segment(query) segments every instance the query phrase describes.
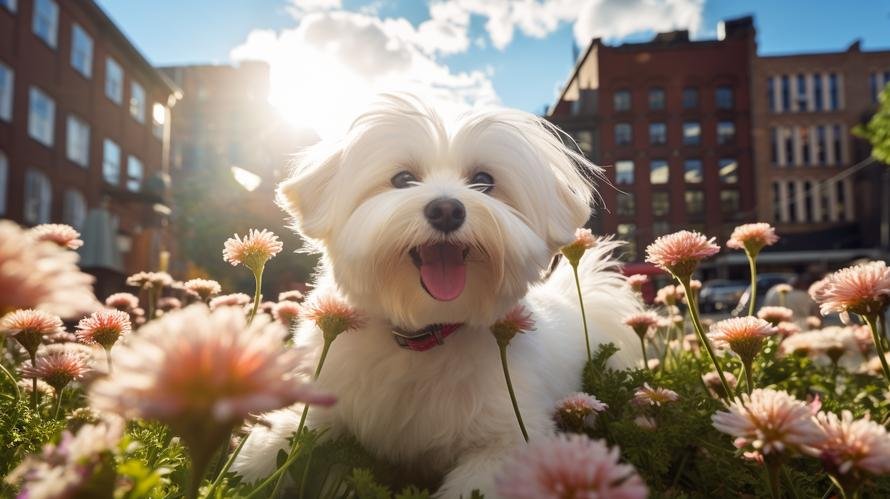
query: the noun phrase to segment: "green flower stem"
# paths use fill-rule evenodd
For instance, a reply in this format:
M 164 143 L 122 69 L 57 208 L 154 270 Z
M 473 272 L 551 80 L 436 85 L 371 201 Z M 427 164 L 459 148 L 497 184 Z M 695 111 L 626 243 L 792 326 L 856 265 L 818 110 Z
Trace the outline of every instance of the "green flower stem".
M 257 312 L 260 303 L 264 265 L 260 265 L 259 268 L 253 271 L 255 282 L 255 290 L 252 309 L 249 314 L 247 322 L 249 326 L 252 322 Z
M 59 415 L 62 398 L 62 393 L 64 389 L 63 387 L 59 392 L 56 397 L 56 401 L 53 419 L 58 419 Z
M 527 443 L 529 440 L 528 434 L 523 422 L 511 380 L 508 367 L 506 352 L 507 345 L 499 343 L 500 357 L 505 379 L 513 407 L 520 429 L 525 440 Z
M 582 323 L 584 328 L 587 356 L 588 363 L 592 361 L 592 355 L 590 345 L 588 327 L 586 319 L 586 314 L 580 284 L 578 273 L 577 264 L 572 266 L 578 297 L 582 318 Z
M 284 463 L 271 475 L 258 486 L 248 497 L 248 499 L 254 496 L 254 494 L 260 491 L 274 480 L 275 484 L 272 492 L 269 497 L 275 497 L 283 483 L 284 473 L 296 460 L 299 456 L 299 438 L 304 427 L 310 405 L 311 404 L 305 403 L 295 435 L 296 437 L 288 456 Z M 314 379 L 318 379 L 333 340 L 325 338 L 322 350 L 314 376 Z
M 644 363 L 644 369 L 649 369 L 649 366 L 647 353 L 646 349 L 645 340 L 643 336 L 639 336 Z
M 192 465 L 192 470 L 189 480 L 188 486 L 185 497 L 188 499 L 196 499 L 198 496 L 198 492 L 213 452 L 208 453 L 203 451 L 197 454 L 191 451 Z
M 234 461 L 244 445 L 249 435 L 248 433 L 241 438 L 240 443 L 234 451 L 229 457 L 204 496 L 204 498 L 210 498 L 215 490 L 221 483 L 225 474 L 226 474 L 234 462 Z
M 32 382 L 31 405 L 32 411 L 36 412 L 38 403 L 37 381 L 37 377 L 33 377 Z M 36 353 L 29 352 L 30 359 L 32 367 L 36 365 Z
M 872 332 L 873 338 L 884 375 L 887 381 L 890 382 L 890 368 L 885 357 L 885 352 L 882 341 L 878 332 L 877 323 L 877 316 L 864 315 L 863 318 L 869 326 Z
M 689 303 L 689 314 L 700 342 L 706 350 L 710 359 L 712 362 L 718 375 L 727 398 L 732 393 L 726 380 L 722 370 L 718 362 L 712 346 L 706 336 L 700 321 L 696 304 L 694 299 L 688 299 Z M 687 297 L 692 297 L 692 292 L 690 282 L 690 277 L 679 279 L 684 288 Z
M 743 370 L 746 382 L 746 389 L 748 394 L 751 394 L 753 389 L 752 363 L 751 361 L 742 361 Z
M 756 259 L 756 255 L 752 255 L 747 249 L 745 252 L 748 259 L 751 277 L 751 290 L 749 298 L 748 316 L 754 316 L 757 293 L 757 278 Z
M 112 370 L 112 365 L 111 354 L 110 352 L 111 348 L 109 347 L 110 348 L 105 348 L 107 366 L 108 370 L 108 373 L 111 374 Z
M 769 459 L 766 464 L 766 468 L 771 495 L 772 499 L 781 499 L 780 484 L 780 479 L 779 475 L 781 468 L 781 463 L 777 462 L 769 462 Z
M 0 369 L 3 373 L 10 381 L 12 385 L 15 396 L 15 402 L 14 407 L 17 407 L 17 404 L 21 397 L 21 394 L 15 378 L 9 370 L 0 362 Z

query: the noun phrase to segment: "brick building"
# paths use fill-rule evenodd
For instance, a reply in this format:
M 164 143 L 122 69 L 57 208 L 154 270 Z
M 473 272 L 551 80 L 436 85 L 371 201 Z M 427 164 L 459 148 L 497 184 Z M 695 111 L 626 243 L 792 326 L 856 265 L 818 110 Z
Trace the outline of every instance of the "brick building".
M 170 109 L 180 93 L 173 83 L 152 67 L 94 1 L 0 0 L 0 216 L 28 226 L 50 222 L 66 222 L 82 231 L 86 244 L 81 250 L 83 266 L 98 276 L 97 293 L 100 297 L 123 286 L 124 275 L 140 270 L 158 268 L 160 251 L 170 249 L 167 231 L 166 181 Z
M 754 220 L 754 175 L 750 115 L 750 64 L 756 53 L 755 30 L 751 17 L 721 23 L 717 40 L 691 41 L 687 31 L 657 34 L 652 41 L 609 46 L 594 38 L 549 113 L 549 119 L 571 134 L 594 163 L 605 166 L 607 179 L 614 187 L 601 182 L 598 188 L 606 208 L 594 214 L 591 224 L 596 232 L 613 233 L 630 242 L 628 261 L 642 261 L 646 245 L 660 235 L 687 227 L 712 235 L 726 236 L 737 223 Z
M 846 51 L 759 57 L 754 61 L 752 77 L 753 106 L 752 111 L 759 219 L 772 222 L 785 237 L 766 261 L 800 264 L 808 260 L 829 264 L 842 264 L 854 258 L 865 256 L 877 257 L 880 247 L 888 249 L 887 225 L 889 217 L 885 200 L 890 198 L 890 175 L 886 167 L 869 159 L 870 151 L 867 142 L 852 135 L 854 126 L 867 120 L 877 107 L 877 95 L 890 80 L 890 51 L 864 51 L 856 41 Z

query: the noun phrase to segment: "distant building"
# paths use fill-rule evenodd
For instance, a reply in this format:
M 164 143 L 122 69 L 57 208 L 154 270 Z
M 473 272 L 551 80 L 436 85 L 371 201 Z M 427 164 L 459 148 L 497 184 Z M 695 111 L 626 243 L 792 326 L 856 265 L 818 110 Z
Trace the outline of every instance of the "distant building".
M 593 215 L 591 224 L 595 231 L 614 234 L 630 243 L 626 258 L 632 262 L 642 262 L 646 245 L 660 235 L 686 228 L 725 238 L 735 225 L 755 219 L 754 174 L 750 115 L 750 64 L 756 53 L 755 30 L 751 17 L 722 22 L 717 40 L 690 40 L 687 30 L 657 34 L 652 41 L 611 46 L 595 38 L 579 61 L 547 117 L 572 135 L 586 155 L 595 163 L 606 167 L 606 177 L 615 187 L 602 183 L 597 187 L 606 207 Z
M 887 201 L 890 196 L 890 171 L 870 158 L 868 142 L 850 135 L 854 126 L 867 120 L 877 107 L 877 95 L 890 80 L 890 51 L 863 51 L 857 41 L 845 51 L 760 57 L 754 61 L 752 77 L 753 104 L 752 110 L 759 219 L 773 223 L 784 237 L 773 254 L 765 255 L 767 262 L 799 265 L 807 262 L 838 265 L 860 257 L 875 257 L 889 248 L 887 226 L 889 219 Z
M 161 263 L 161 252 L 171 247 L 167 227 L 169 209 L 166 205 L 170 110 L 180 93 L 176 85 L 152 67 L 94 1 L 0 0 L 0 216 L 28 226 L 50 222 L 66 222 L 82 231 L 86 244 L 81 250 L 83 266 L 98 276 L 97 294 L 101 297 L 122 287 L 125 275 L 141 270 L 156 269 Z

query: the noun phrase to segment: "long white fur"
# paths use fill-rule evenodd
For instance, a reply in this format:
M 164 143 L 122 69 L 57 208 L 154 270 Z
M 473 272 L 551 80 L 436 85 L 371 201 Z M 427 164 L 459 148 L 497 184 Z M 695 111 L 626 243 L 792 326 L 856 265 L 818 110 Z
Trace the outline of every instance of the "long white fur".
M 489 325 L 519 302 L 534 315 L 535 331 L 515 337 L 508 348 L 509 365 L 520 408 L 532 440 L 553 433 L 552 413 L 556 400 L 579 389 L 586 348 L 571 268 L 563 262 L 548 279 L 542 278 L 553 255 L 573 238 L 574 229 L 587 221 L 593 191 L 583 171 L 595 175 L 598 169 L 563 144 L 550 125 L 529 113 L 500 109 L 473 112 L 449 131 L 435 113 L 412 96 L 388 95 L 358 119 L 344 139 L 315 147 L 300 156 L 294 176 L 279 188 L 279 203 L 294 216 L 296 227 L 324 257 L 314 294 L 333 293 L 342 297 L 370 318 L 365 328 L 340 335 L 334 343 L 317 384 L 339 397 L 335 407 L 310 411 L 309 425 L 329 428 L 329 435 L 352 433 L 372 454 L 415 471 L 422 479 L 444 478 L 438 497 L 455 498 L 477 489 L 494 498 L 493 483 L 504 458 L 524 445 L 512 409 Z M 640 307 L 612 258 L 619 243 L 603 240 L 581 260 L 580 274 L 592 346 L 611 341 L 622 349 L 612 360 L 617 367 L 640 362 L 635 336 L 620 320 Z M 407 250 L 430 241 L 449 241 L 469 246 L 466 290 L 452 302 L 437 302 L 423 290 Z M 265 415 L 265 424 L 255 426 L 232 469 L 251 482 L 274 471 L 276 455 L 296 428 L 300 415 L 292 408 Z M 391 335 L 393 325 L 410 329 L 443 322 L 460 322 L 466 325 L 439 346 L 423 353 L 397 347 Z M 458 232 L 441 236 L 423 219 L 423 205 L 441 195 L 456 197 L 467 207 L 467 220 Z M 313 324 L 303 323 L 295 333 L 295 341 L 318 355 L 322 337 Z M 485 195 L 466 183 L 480 169 L 495 177 L 495 190 Z M 420 180 L 413 188 L 393 189 L 388 182 L 401 170 L 411 170 Z

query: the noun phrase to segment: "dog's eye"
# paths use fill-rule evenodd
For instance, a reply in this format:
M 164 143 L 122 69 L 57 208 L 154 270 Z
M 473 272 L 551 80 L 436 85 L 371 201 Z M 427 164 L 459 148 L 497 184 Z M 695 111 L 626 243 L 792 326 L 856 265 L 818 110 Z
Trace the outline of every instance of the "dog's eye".
M 402 171 L 393 176 L 391 180 L 392 185 L 396 188 L 399 189 L 410 187 L 412 187 L 414 182 L 418 182 L 417 181 L 416 177 L 411 173 L 407 171 Z
M 472 177 L 470 181 L 471 187 L 484 193 L 487 193 L 493 189 L 495 183 L 493 177 L 489 174 L 485 172 L 478 172 Z

